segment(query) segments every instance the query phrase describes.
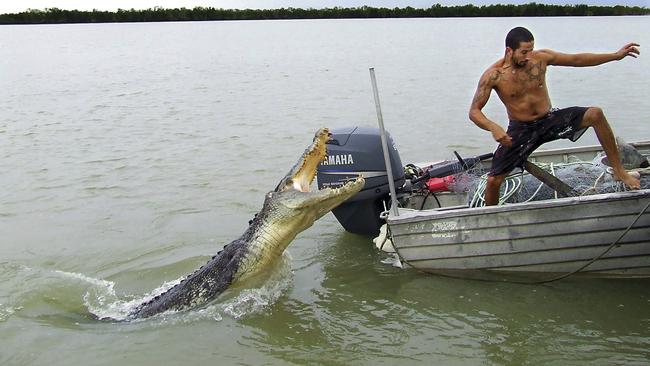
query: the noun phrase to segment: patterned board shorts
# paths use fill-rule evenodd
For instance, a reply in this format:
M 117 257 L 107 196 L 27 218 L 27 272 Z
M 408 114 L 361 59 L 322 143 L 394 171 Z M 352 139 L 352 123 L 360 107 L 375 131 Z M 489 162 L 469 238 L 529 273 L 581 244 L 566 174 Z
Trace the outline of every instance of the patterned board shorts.
M 589 108 L 573 106 L 568 108 L 551 110 L 545 117 L 529 122 L 511 120 L 506 133 L 512 138 L 512 147 L 506 147 L 500 144 L 494 154 L 490 171 L 488 175 L 493 176 L 507 174 L 517 167 L 522 168 L 524 163 L 532 152 L 544 143 L 560 139 L 578 140 L 587 128 L 580 128 L 585 112 Z

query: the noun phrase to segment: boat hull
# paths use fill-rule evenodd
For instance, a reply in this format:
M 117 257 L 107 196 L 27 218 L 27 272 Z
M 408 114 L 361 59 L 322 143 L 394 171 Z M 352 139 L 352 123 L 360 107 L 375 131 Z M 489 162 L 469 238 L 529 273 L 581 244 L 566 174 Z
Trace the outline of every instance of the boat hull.
M 536 202 L 477 208 L 457 208 L 445 210 L 416 210 L 402 209 L 398 217 L 389 217 L 387 221 L 391 232 L 394 247 L 403 262 L 415 268 L 439 273 L 463 271 L 494 271 L 510 273 L 568 273 L 579 270 L 581 274 L 604 276 L 650 277 L 650 190 L 645 190 L 549 200 Z

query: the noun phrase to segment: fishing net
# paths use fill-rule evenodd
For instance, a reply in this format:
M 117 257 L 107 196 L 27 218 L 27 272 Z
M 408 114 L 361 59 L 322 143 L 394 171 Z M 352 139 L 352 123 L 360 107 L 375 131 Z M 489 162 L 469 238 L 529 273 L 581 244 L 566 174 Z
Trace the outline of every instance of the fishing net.
M 481 162 L 475 165 L 468 170 L 454 174 L 454 180 L 448 186 L 449 192 L 460 193 L 464 193 L 475 192 L 481 184 L 481 179 L 489 169 L 489 165 Z
M 603 156 L 598 156 L 592 161 L 579 161 L 571 163 L 555 163 L 549 164 L 535 163 L 541 168 L 564 182 L 573 188 L 574 196 L 580 196 L 607 193 L 621 192 L 627 190 L 622 182 L 613 179 L 611 168 L 603 163 Z M 557 193 L 532 175 L 525 171 L 509 175 L 501 186 L 500 197 L 500 204 L 536 201 L 557 198 Z M 454 181 L 449 187 L 450 191 L 468 193 L 470 207 L 484 206 L 484 195 L 487 178 L 484 167 L 479 165 L 468 171 L 457 174 Z M 650 175 L 641 173 L 641 189 L 650 189 Z

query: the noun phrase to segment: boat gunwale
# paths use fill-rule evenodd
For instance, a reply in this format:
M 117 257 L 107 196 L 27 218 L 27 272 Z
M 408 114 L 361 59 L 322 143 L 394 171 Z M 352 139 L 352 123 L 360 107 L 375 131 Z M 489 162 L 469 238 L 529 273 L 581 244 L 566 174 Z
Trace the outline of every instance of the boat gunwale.
M 389 226 L 400 224 L 450 218 L 458 218 L 495 213 L 515 213 L 521 211 L 533 211 L 537 209 L 550 208 L 557 208 L 584 205 L 605 202 L 614 202 L 638 199 L 650 198 L 650 189 L 643 189 L 639 190 L 597 194 L 593 195 L 552 199 L 547 200 L 516 203 L 495 206 L 473 207 L 466 207 L 454 209 L 441 210 L 437 209 L 419 210 L 399 208 L 399 216 L 387 216 L 387 222 Z

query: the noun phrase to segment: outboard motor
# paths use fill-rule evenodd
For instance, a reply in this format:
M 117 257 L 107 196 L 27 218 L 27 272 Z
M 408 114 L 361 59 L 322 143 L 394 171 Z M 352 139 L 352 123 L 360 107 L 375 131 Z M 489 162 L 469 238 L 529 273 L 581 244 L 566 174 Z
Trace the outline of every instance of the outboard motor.
M 369 235 L 376 235 L 384 221 L 378 217 L 389 202 L 389 183 L 382 148 L 380 132 L 378 128 L 364 127 L 351 127 L 331 130 L 332 138 L 328 145 L 328 158 L 318 166 L 317 175 L 318 189 L 339 187 L 349 180 L 354 179 L 361 174 L 365 180 L 365 185 L 362 190 L 332 211 L 336 218 L 346 230 L 353 233 Z M 392 139 L 388 133 L 386 135 L 395 186 L 398 190 L 405 182 L 404 170 L 399 155 Z

